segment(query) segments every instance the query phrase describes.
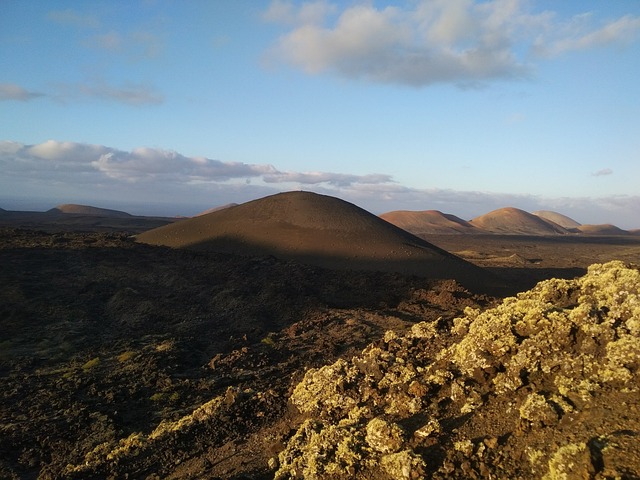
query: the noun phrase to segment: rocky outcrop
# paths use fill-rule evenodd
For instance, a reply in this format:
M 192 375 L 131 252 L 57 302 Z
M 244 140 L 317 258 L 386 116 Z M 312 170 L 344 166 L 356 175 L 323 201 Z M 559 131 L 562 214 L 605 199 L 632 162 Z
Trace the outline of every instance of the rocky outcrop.
M 639 369 L 640 365 L 640 271 L 616 261 L 591 266 L 584 277 L 573 280 L 547 280 L 485 312 L 470 309 L 454 321 L 452 337 L 436 323 L 418 323 L 404 336 L 389 331 L 383 339 L 366 347 L 358 356 L 307 372 L 289 400 L 306 418 L 280 454 L 276 478 L 384 478 L 407 479 L 432 478 L 608 478 L 640 475 L 640 456 L 630 440 L 640 435 Z

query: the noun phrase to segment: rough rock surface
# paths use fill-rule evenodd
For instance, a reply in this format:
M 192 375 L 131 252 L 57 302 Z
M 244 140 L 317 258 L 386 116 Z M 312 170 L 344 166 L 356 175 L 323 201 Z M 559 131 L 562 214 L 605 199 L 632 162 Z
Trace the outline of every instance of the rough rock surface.
M 327 270 L 268 257 L 246 258 L 139 245 L 126 234 L 54 232 L 0 228 L 0 385 L 0 479 L 270 479 L 275 477 L 392 479 L 399 478 L 638 478 L 640 461 L 637 454 L 640 402 L 637 391 L 638 271 L 618 263 L 596 266 L 582 280 L 552 280 L 506 301 L 472 293 L 450 280 L 438 282 L 390 273 Z M 505 246 L 526 258 L 544 258 L 548 267 L 510 268 L 515 292 L 530 289 L 536 279 L 584 274 L 583 266 L 613 258 L 637 259 L 637 246 L 626 238 L 573 243 L 496 237 L 474 244 L 480 254 L 502 252 Z M 457 250 L 470 249 L 466 236 L 456 235 Z
M 294 390 L 289 402 L 307 417 L 280 454 L 276 478 L 543 478 L 547 479 L 608 478 L 637 478 L 640 474 L 640 453 L 637 444 L 640 433 L 640 393 L 639 389 L 640 345 L 640 271 L 616 261 L 592 265 L 585 276 L 574 280 L 547 280 L 485 312 L 468 307 L 464 316 L 454 319 L 453 336 L 447 336 L 435 322 L 415 324 L 407 334 L 399 335 L 391 331 L 350 360 L 341 359 L 320 369 L 310 369 Z

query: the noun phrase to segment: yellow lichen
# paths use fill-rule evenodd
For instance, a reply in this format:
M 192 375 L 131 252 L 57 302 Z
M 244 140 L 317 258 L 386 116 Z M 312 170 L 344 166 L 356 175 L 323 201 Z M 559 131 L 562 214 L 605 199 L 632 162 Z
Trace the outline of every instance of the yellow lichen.
M 526 387 L 530 393 L 522 403 L 507 400 L 505 413 L 517 422 L 514 429 L 553 428 L 562 416 L 587 407 L 592 398 L 608 384 L 623 384 L 625 389 L 638 389 L 640 361 L 640 272 L 619 262 L 591 266 L 584 277 L 573 280 L 549 280 L 541 282 L 531 290 L 503 300 L 501 304 L 485 311 L 467 308 L 464 316 L 454 320 L 453 332 L 460 340 L 429 355 L 429 340 L 438 337 L 434 324 L 417 324 L 405 335 L 387 331 L 382 340 L 367 347 L 350 361 L 340 360 L 332 365 L 309 371 L 295 389 L 290 400 L 301 412 L 316 419 L 305 421 L 280 455 L 280 468 L 277 478 L 332 478 L 330 472 L 341 472 L 353 479 L 360 470 L 383 468 L 391 478 L 420 478 L 426 466 L 414 448 L 424 444 L 431 435 L 440 434 L 440 424 L 432 396 L 434 392 L 445 397 L 463 414 L 472 415 L 484 406 L 487 386 L 492 387 L 491 395 L 503 402 L 518 389 Z M 573 476 L 573 470 L 583 476 L 589 474 L 591 466 L 587 445 L 579 442 L 559 448 L 550 458 L 547 479 L 583 478 Z M 476 449 L 470 440 L 452 435 L 453 449 L 468 457 L 486 455 L 484 443 Z M 542 450 L 529 449 L 532 474 L 539 477 L 546 454 Z M 427 423 L 414 421 L 427 411 L 436 413 Z M 448 475 L 456 468 L 454 464 L 444 464 L 438 469 Z
M 532 393 L 527 396 L 525 401 L 521 406 L 519 410 L 522 419 L 532 423 L 546 425 L 552 425 L 558 420 L 558 416 L 556 412 L 543 395 L 536 393 Z
M 386 421 L 380 417 L 376 417 L 369 422 L 366 427 L 366 443 L 374 450 L 383 453 L 394 453 L 400 450 L 404 441 L 404 432 L 397 424 Z
M 419 480 L 423 479 L 426 467 L 424 460 L 413 452 L 408 450 L 401 452 L 385 455 L 381 458 L 380 463 L 384 471 L 393 479 Z
M 553 455 L 549 462 L 549 470 L 542 480 L 576 480 L 586 478 L 592 478 L 594 471 L 587 445 L 583 442 L 561 446 Z

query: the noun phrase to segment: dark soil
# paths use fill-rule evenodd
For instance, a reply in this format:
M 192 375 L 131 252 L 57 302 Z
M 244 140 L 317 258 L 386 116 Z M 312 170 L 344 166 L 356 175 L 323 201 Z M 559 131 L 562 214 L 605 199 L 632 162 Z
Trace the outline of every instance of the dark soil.
M 386 330 L 405 331 L 416 322 L 438 320 L 443 329 L 467 307 L 486 308 L 501 300 L 467 291 L 452 281 L 433 281 L 391 273 L 328 270 L 267 257 L 247 258 L 136 244 L 127 233 L 73 233 L 4 228 L 0 232 L 0 380 L 0 478 L 32 479 L 83 478 L 273 478 L 269 460 L 280 452 L 299 423 L 298 412 L 287 403 L 291 392 L 307 368 L 323 366 L 340 358 L 350 359 L 366 345 L 381 338 Z M 555 262 L 546 254 L 542 267 L 534 262 L 541 254 L 520 250 L 526 265 L 494 262 L 495 271 L 513 279 L 513 292 L 542 278 L 579 275 L 612 242 L 572 247 L 577 263 Z M 181 419 L 190 420 L 151 441 L 152 431 Z M 215 414 L 201 415 L 194 412 L 213 399 L 220 399 Z M 621 429 L 621 441 L 637 441 Z M 495 255 L 476 245 L 473 250 L 487 256 Z M 503 248 L 510 257 L 516 241 Z M 444 462 L 443 453 L 437 450 L 435 457 Z M 564 249 L 555 258 L 567 258 Z

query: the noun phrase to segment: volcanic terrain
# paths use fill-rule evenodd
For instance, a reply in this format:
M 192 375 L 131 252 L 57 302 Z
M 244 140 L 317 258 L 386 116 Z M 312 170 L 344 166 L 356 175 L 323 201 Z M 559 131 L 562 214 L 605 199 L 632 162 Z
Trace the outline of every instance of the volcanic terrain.
M 389 222 L 418 236 L 426 234 L 445 234 L 468 233 L 476 233 L 477 229 L 468 222 L 450 214 L 446 214 L 436 210 L 427 210 L 425 211 L 394 211 L 385 213 L 379 216 Z
M 544 235 L 565 234 L 569 233 L 566 229 L 555 223 L 542 217 L 534 215 L 523 210 L 511 207 L 506 207 L 488 213 L 475 218 L 470 221 L 471 224 L 483 230 L 493 233 L 529 235 Z
M 249 256 L 272 255 L 281 259 L 292 260 L 328 268 L 397 272 L 436 279 L 449 278 L 476 289 L 497 287 L 496 279 L 472 265 L 352 204 L 333 197 L 307 192 L 286 192 L 168 225 L 137 235 L 137 241 L 148 244 Z
M 509 208 L 476 222 L 494 233 L 450 234 L 426 232 L 419 238 L 341 199 L 293 191 L 187 219 L 103 216 L 99 209 L 73 213 L 0 212 L 0 320 L 3 331 L 0 350 L 0 479 L 284 479 L 295 478 L 384 480 L 433 478 L 610 479 L 640 478 L 640 270 L 640 236 L 570 233 L 528 213 Z M 465 226 L 450 215 L 429 213 L 432 224 L 445 220 Z M 498 233 L 511 224 L 528 235 Z

